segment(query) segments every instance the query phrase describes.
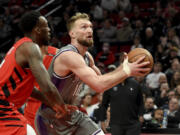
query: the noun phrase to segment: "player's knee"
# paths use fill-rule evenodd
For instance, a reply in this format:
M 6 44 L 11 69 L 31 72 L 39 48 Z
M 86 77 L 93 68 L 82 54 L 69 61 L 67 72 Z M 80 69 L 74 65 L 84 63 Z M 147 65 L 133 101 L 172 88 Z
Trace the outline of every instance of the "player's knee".
M 35 131 L 28 123 L 27 126 L 27 135 L 36 135 Z
M 101 129 L 92 134 L 93 135 L 105 135 L 103 131 Z

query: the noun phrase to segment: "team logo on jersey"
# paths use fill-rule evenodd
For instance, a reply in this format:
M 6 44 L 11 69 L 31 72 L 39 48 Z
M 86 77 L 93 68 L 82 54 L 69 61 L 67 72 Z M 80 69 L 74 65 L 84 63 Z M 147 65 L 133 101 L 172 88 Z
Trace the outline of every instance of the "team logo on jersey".
M 119 88 L 115 86 L 114 88 L 113 86 L 113 91 L 117 91 L 118 89 Z
M 135 89 L 131 88 L 129 89 L 132 91 Z

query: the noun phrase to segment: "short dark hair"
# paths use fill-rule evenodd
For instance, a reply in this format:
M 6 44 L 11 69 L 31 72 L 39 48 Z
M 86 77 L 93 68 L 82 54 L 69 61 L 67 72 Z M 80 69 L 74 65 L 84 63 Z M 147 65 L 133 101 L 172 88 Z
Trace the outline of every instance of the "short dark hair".
M 22 16 L 22 17 L 19 24 L 20 28 L 21 29 L 23 33 L 27 33 L 32 32 L 32 30 L 37 24 L 39 20 L 39 17 L 43 15 L 39 14 L 41 13 L 37 11 L 32 11 L 28 12 Z

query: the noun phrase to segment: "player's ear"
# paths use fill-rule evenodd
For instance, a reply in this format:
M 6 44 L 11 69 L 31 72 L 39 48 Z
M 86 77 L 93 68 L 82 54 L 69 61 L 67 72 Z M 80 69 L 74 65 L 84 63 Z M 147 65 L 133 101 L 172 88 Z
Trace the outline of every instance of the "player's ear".
M 40 30 L 39 27 L 35 27 L 34 30 L 37 34 L 40 34 Z
M 69 31 L 69 34 L 72 39 L 76 38 L 75 37 L 75 35 L 74 31 L 70 30 L 72 31 Z

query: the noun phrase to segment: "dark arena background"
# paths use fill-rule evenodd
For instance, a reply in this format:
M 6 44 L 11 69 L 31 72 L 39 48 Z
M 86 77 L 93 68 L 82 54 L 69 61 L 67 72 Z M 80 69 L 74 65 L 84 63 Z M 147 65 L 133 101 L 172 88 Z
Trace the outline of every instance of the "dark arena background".
M 0 63 L 7 52 L 14 43 L 23 36 L 18 24 L 20 19 L 23 14 L 31 10 L 40 11 L 48 20 L 52 35 L 51 38 L 50 45 L 60 48 L 71 42 L 66 28 L 66 21 L 77 12 L 83 12 L 89 15 L 93 25 L 94 35 L 94 46 L 88 50 L 92 55 L 98 68 L 101 70 L 102 74 L 106 73 L 118 66 L 123 52 L 128 52 L 133 49 L 139 47 L 147 49 L 152 55 L 155 63 L 152 72 L 144 77 L 139 78 L 135 78 L 140 85 L 143 97 L 143 110 L 139 118 L 141 126 L 141 135 L 180 135 L 180 0 L 0 0 Z M 98 103 L 101 104 L 102 99 L 98 98 L 99 94 L 92 91 L 83 84 L 83 92 L 81 92 L 80 106 L 86 106 L 85 93 L 90 93 L 91 98 L 87 106 L 91 106 Z M 107 118 L 105 121 L 105 129 L 106 135 L 111 135 L 111 127 L 110 118 L 107 113 Z M 101 128 L 101 122 L 98 118 L 99 115 L 89 115 Z M 19 109 L 23 114 L 23 107 Z M 84 108 L 87 115 L 89 111 Z M 113 89 L 116 90 L 115 86 Z

